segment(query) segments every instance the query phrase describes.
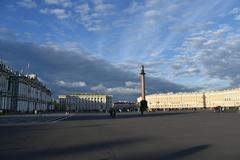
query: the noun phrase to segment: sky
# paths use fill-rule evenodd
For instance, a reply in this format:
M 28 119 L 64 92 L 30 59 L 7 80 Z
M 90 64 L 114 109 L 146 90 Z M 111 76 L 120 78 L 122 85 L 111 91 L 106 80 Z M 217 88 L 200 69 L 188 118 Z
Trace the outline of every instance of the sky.
M 173 92 L 182 92 L 216 90 L 239 87 L 240 81 L 240 4 L 240 0 L 129 0 L 16 0 L 0 0 L 0 59 L 14 69 L 26 73 L 35 73 L 44 84 L 51 88 L 54 98 L 61 94 L 79 93 L 84 92 L 113 94 L 114 100 L 129 101 L 135 101 L 140 95 L 140 74 L 141 65 L 145 65 L 146 77 L 146 94 Z

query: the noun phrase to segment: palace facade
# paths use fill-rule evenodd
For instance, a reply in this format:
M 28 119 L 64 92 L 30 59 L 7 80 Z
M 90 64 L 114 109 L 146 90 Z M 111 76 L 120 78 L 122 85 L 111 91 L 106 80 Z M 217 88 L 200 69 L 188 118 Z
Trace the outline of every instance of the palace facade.
M 58 98 L 59 98 L 60 108 L 64 108 L 65 110 L 72 111 L 105 111 L 109 110 L 112 106 L 112 95 L 101 94 L 95 93 L 81 93 L 79 94 L 63 95 L 59 95 Z
M 197 109 L 210 108 L 208 109 L 214 108 L 220 106 L 220 107 L 229 108 L 235 108 L 240 107 L 240 88 L 235 88 L 237 89 L 231 89 L 219 91 L 198 92 L 174 93 L 156 94 L 148 95 L 147 94 L 146 99 L 148 103 L 148 107 L 150 110 L 161 109 Z M 141 98 L 140 96 L 137 101 L 140 102 Z
M 35 110 L 42 111 L 52 110 L 54 109 L 53 102 L 51 96 L 52 95 L 51 90 L 42 84 L 38 79 L 36 75 L 24 75 L 18 72 L 16 72 L 12 70 L 4 64 L 2 62 L 0 65 L 0 110 L 6 112 L 31 112 Z
M 6 111 L 11 109 L 11 99 L 10 82 L 10 78 L 13 74 L 11 70 L 6 66 L 4 64 L 0 63 L 0 110 L 5 111 L 6 109 Z

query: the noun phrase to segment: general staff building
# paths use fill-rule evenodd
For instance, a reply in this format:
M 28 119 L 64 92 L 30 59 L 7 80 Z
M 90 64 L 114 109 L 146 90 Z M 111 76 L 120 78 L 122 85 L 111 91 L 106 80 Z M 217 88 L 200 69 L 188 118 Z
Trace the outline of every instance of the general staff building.
M 209 109 L 214 108 L 220 106 L 220 107 L 229 108 L 235 108 L 240 107 L 240 88 L 235 88 L 237 89 L 231 89 L 219 91 L 198 92 L 174 93 L 170 93 L 156 94 L 148 95 L 147 94 L 146 99 L 148 103 L 148 107 L 150 110 L 161 109 L 194 109 L 192 108 L 200 109 L 205 108 Z M 138 97 L 138 102 L 140 102 L 142 97 Z

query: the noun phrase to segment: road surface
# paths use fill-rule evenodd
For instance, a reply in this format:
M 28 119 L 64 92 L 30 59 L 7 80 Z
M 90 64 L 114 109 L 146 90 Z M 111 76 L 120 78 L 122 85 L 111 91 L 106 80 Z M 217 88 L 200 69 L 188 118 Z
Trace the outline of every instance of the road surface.
M 227 160 L 235 160 L 240 159 L 240 154 L 239 150 L 240 146 L 240 113 L 215 113 L 201 111 L 203 112 L 172 112 L 148 113 L 143 117 L 139 116 L 139 113 L 126 113 L 118 114 L 115 119 L 110 119 L 107 114 L 73 114 L 68 117 L 58 121 L 47 121 L 43 123 L 34 123 L 30 125 L 27 123 L 9 123 L 4 125 L 0 125 L 0 160 L 20 159 L 27 160 L 37 159 L 42 160 L 105 160 L 131 160 L 135 159 L 140 160 L 152 159 L 161 160 L 167 159 L 171 160 L 180 159 L 188 159 L 201 160 L 206 159 Z

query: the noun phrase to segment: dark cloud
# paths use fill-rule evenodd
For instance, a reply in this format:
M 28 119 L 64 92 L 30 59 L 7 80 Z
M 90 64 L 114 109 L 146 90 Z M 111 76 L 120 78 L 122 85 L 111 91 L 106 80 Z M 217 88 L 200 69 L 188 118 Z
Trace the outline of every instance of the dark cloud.
M 0 40 L 0 58 L 4 59 L 15 69 L 20 70 L 24 69 L 27 73 L 27 64 L 30 63 L 30 71 L 36 73 L 53 91 L 55 95 L 76 92 L 93 92 L 92 88 L 95 86 L 102 85 L 107 88 L 107 91 L 112 92 L 116 99 L 121 100 L 135 100 L 140 94 L 136 92 L 136 88 L 129 88 L 134 86 L 126 85 L 126 82 L 139 83 L 140 80 L 139 73 L 134 73 L 130 71 L 126 67 L 122 68 L 121 66 L 117 67 L 102 59 L 98 59 L 92 56 L 88 56 L 88 52 L 75 52 L 67 51 L 67 49 L 54 49 L 49 46 L 43 46 L 31 43 L 6 40 Z M 147 84 L 147 93 L 153 93 L 161 91 L 184 91 L 188 90 L 186 87 L 169 82 L 165 80 L 148 77 L 146 78 Z M 124 92 L 122 93 L 116 89 L 118 88 Z M 87 85 L 75 85 L 85 83 Z M 77 87 L 67 87 L 72 85 Z M 58 85 L 62 83 L 65 85 Z

